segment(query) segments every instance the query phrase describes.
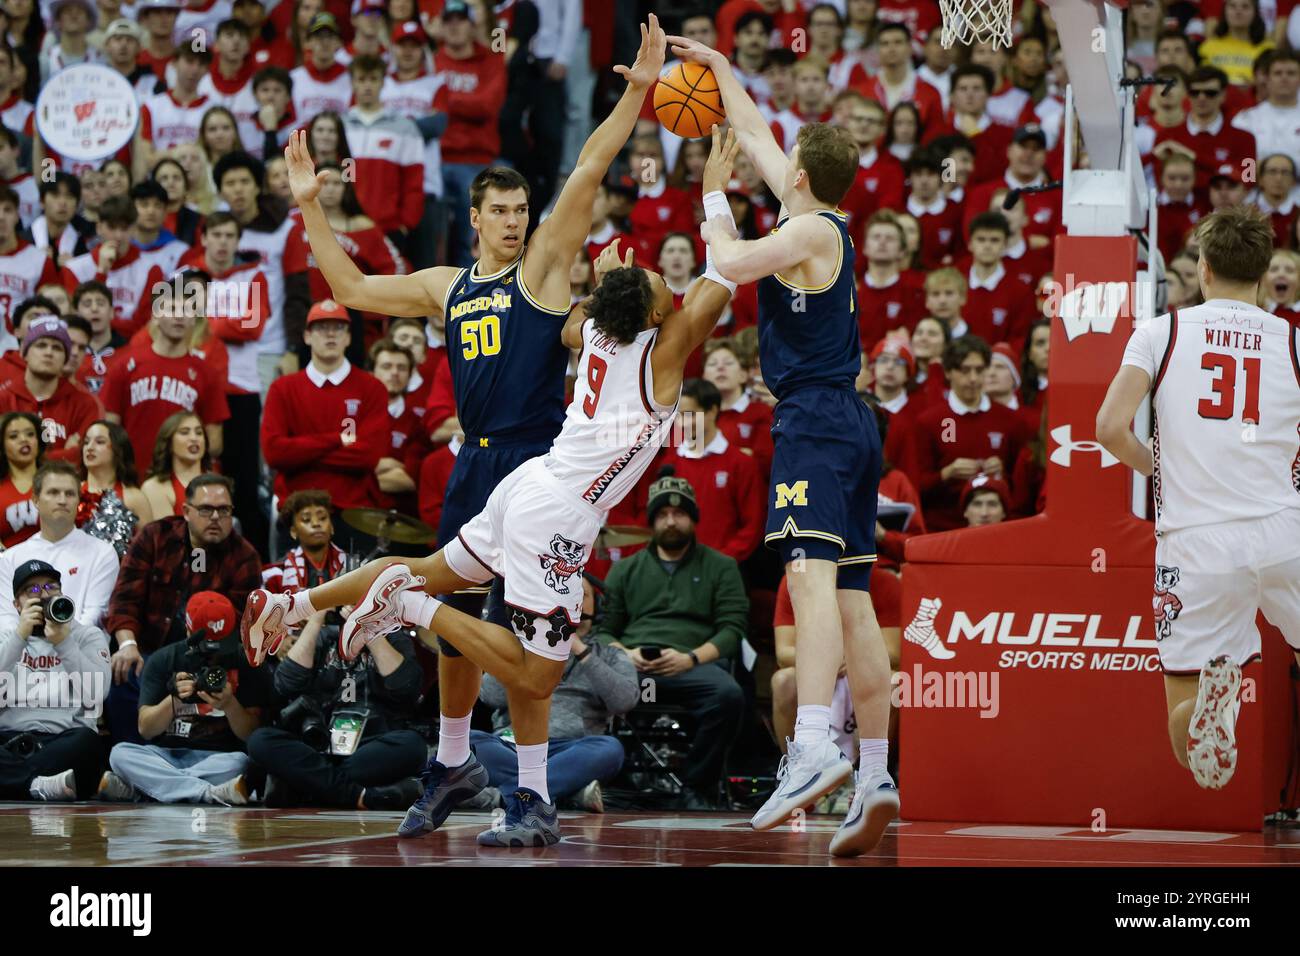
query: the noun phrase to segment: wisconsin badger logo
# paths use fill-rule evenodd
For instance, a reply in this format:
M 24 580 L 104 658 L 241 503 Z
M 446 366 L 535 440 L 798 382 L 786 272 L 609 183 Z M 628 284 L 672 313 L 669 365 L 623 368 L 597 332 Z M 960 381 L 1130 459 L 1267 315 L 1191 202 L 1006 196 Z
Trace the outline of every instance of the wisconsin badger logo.
M 581 572 L 584 564 L 583 557 L 584 546 L 555 533 L 550 543 L 552 554 L 539 556 L 540 566 L 546 570 L 545 583 L 559 594 L 570 594 L 569 578 Z
M 1155 580 L 1155 592 L 1153 598 L 1153 606 L 1157 641 L 1167 638 L 1172 630 L 1172 623 L 1179 615 L 1183 606 L 1181 601 L 1173 591 L 1180 581 L 1180 569 L 1157 565 Z

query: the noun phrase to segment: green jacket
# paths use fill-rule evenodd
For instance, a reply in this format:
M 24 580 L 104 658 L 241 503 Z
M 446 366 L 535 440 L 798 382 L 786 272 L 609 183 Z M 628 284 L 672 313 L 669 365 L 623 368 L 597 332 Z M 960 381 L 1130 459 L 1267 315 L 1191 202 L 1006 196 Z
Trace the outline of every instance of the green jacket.
M 606 578 L 605 614 L 593 639 L 607 644 L 616 640 L 628 648 L 654 645 L 686 653 L 713 642 L 722 657 L 735 657 L 747 632 L 749 604 L 736 560 L 698 542 L 684 557 L 671 576 L 663 569 L 652 543 L 632 557 L 615 563 Z

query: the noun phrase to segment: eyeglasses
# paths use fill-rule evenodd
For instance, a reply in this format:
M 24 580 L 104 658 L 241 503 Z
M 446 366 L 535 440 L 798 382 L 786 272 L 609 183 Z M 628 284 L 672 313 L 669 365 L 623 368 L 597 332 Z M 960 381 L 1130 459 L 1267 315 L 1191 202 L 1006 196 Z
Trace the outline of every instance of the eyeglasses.
M 24 589 L 27 593 L 38 596 L 60 590 L 60 584 L 54 582 L 50 582 L 43 585 L 34 585 Z
M 213 518 L 225 519 L 231 517 L 233 513 L 233 506 L 200 506 L 195 509 L 202 518 L 210 520 Z
M 1222 94 L 1222 90 L 1216 88 L 1212 89 L 1202 88 L 1188 88 L 1189 95 L 1194 98 L 1215 98 Z

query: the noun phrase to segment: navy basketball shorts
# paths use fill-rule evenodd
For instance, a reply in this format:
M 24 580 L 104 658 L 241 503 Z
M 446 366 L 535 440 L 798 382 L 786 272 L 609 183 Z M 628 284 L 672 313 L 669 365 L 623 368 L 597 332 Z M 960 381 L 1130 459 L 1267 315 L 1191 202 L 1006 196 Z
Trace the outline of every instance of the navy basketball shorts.
M 772 430 L 774 447 L 765 542 L 780 553 L 784 563 L 803 558 L 835 561 L 838 565 L 837 585 L 840 589 L 869 590 L 870 570 L 876 559 L 875 528 L 882 455 L 880 439 L 873 412 L 851 389 L 811 386 L 794 391 L 776 406 Z

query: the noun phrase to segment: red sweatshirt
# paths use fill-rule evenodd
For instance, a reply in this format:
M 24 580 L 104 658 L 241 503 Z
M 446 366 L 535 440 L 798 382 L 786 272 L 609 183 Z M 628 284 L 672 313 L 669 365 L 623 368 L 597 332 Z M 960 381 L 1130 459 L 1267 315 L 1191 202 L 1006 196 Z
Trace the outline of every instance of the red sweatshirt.
M 375 507 L 382 502 L 373 471 L 380 458 L 388 454 L 391 440 L 387 391 L 375 376 L 345 363 L 327 379 L 312 367 L 275 381 L 268 392 L 261 427 L 262 452 L 269 466 L 276 470 L 274 490 L 280 501 L 299 489 L 320 488 L 328 491 L 336 508 Z M 354 436 L 350 444 L 344 445 L 344 433 Z
M 965 274 L 968 285 L 967 302 L 962 308 L 962 318 L 968 323 L 969 333 L 980 336 L 991 345 L 1006 340 L 1019 352 L 1030 325 L 1040 316 L 1032 289 L 1006 270 L 1005 266 L 1000 263 L 995 273 L 986 280 L 979 280 L 972 266 Z
M 87 428 L 100 417 L 101 409 L 97 399 L 67 379 L 61 379 L 52 396 L 44 401 L 37 400 L 28 389 L 25 378 L 21 376 L 8 382 L 0 393 L 0 414 L 13 411 L 33 412 L 41 418 L 43 432 L 48 450 L 46 457 L 80 463 L 81 447 L 65 448 L 67 440 L 72 436 L 83 436 Z
M 449 443 L 441 446 L 426 456 L 421 465 L 417 481 L 418 489 L 418 515 L 420 520 L 436 531 L 439 526 L 447 484 L 456 460 L 456 451 L 459 447 L 458 443 Z
M 492 163 L 501 151 L 497 119 L 505 101 L 506 91 L 505 58 L 476 43 L 471 55 L 462 59 L 453 57 L 443 48 L 435 56 L 435 71 L 442 75 L 448 91 L 447 105 L 448 125 L 441 138 L 442 158 L 444 163 L 476 164 L 480 165 Z
M 891 330 L 899 328 L 914 330 L 917 322 L 926 315 L 924 287 L 916 279 L 924 274 L 909 273 L 900 273 L 890 284 L 878 287 L 871 284 L 865 275 L 858 285 L 860 339 L 862 349 L 868 351 Z
M 676 475 L 687 479 L 695 490 L 700 516 L 696 531 L 698 541 L 739 561 L 746 559 L 761 544 L 765 526 L 766 489 L 755 461 L 731 444 L 720 431 L 709 445 L 703 457 L 686 457 L 682 453 L 692 454 L 685 447 L 665 449 L 646 474 L 657 474 L 663 465 L 674 466 Z
M 994 456 L 1001 458 L 1004 478 L 1009 478 L 1021 446 L 1028 436 L 1024 423 L 1016 411 L 992 402 L 985 396 L 979 411 L 960 413 L 954 398 L 947 403 L 933 405 L 917 419 L 912 436 L 912 451 L 921 479 L 919 489 L 925 509 L 925 524 L 932 530 L 947 530 L 965 526 L 959 503 L 960 493 L 967 479 L 942 480 L 941 470 L 958 458 L 985 459 Z
M 740 400 L 730 409 L 720 411 L 717 423 L 718 428 L 732 445 L 743 451 L 747 450 L 759 468 L 760 476 L 765 484 L 770 473 L 774 447 L 771 435 L 772 409 L 760 401 L 742 393 Z

